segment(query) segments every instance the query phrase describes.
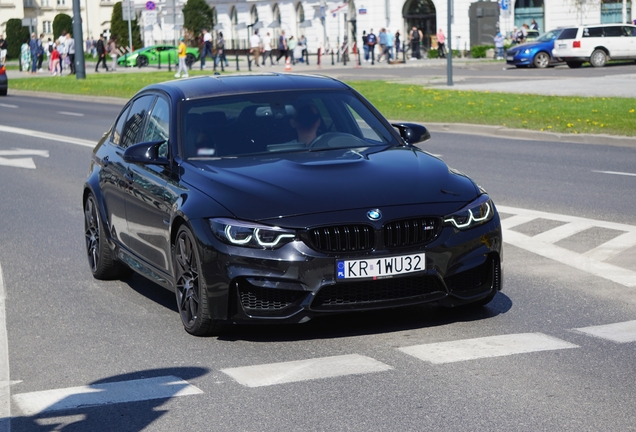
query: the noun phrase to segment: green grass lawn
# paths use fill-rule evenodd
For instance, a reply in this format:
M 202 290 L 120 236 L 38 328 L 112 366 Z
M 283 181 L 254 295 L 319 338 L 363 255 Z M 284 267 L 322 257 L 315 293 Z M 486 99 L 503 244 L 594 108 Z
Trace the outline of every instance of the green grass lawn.
M 636 99 L 624 98 L 603 98 L 567 97 L 430 89 L 415 85 L 395 84 L 378 81 L 356 81 L 348 83 L 369 100 L 389 119 L 428 123 L 459 123 L 497 125 L 506 127 L 551 132 L 604 134 L 636 136 Z M 147 73 L 111 73 L 91 74 L 84 80 L 78 80 L 73 76 L 12 79 L 10 83 L 11 89 L 93 96 L 108 96 L 128 99 L 136 92 L 147 85 L 174 79 L 173 72 L 164 71 Z M 210 75 L 210 71 L 191 70 L 189 75 Z

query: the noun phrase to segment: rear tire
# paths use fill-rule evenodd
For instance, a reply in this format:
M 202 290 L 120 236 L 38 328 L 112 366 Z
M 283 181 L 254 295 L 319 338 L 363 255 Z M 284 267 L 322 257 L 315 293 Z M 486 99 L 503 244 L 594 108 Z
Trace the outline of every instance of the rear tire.
M 533 63 L 536 68 L 547 68 L 550 62 L 550 56 L 545 52 L 540 52 L 535 55 L 535 56 L 533 60 Z
M 189 53 L 186 55 L 186 59 L 185 62 L 188 68 L 191 68 L 193 64 L 197 61 L 196 57 L 193 54 Z
M 94 278 L 101 280 L 106 280 L 121 279 L 132 275 L 132 270 L 128 267 L 114 259 L 112 251 L 108 245 L 102 220 L 96 198 L 91 192 L 88 196 L 84 204 L 85 228 L 85 238 L 88 261 Z
M 582 66 L 582 62 L 578 61 L 568 61 L 566 63 L 569 68 L 579 68 Z
M 607 55 L 603 50 L 597 49 L 592 54 L 590 58 L 590 64 L 594 67 L 604 67 L 607 62 Z
M 178 310 L 185 330 L 190 334 L 197 336 L 202 336 L 220 333 L 228 324 L 224 321 L 214 320 L 211 315 L 210 299 L 207 288 L 201 274 L 201 262 L 196 242 L 191 230 L 184 225 L 179 228 L 173 249 L 173 257 L 175 272 L 175 290 Z

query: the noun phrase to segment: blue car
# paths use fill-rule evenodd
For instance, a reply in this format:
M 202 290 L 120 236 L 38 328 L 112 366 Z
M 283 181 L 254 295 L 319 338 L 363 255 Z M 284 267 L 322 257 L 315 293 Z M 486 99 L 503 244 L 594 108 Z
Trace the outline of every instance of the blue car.
M 539 68 L 545 68 L 552 64 L 557 62 L 552 56 L 552 50 L 554 47 L 554 42 L 563 29 L 556 29 L 545 33 L 535 40 L 531 42 L 515 46 L 507 50 L 506 59 L 507 64 L 513 65 L 517 67 L 532 66 Z

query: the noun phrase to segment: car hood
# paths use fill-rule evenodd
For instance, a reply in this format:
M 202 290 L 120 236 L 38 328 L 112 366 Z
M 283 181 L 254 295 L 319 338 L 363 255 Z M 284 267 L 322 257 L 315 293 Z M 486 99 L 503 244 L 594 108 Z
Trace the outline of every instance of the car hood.
M 507 52 L 521 51 L 527 49 L 545 49 L 552 48 L 554 44 L 554 41 L 543 41 L 539 42 L 530 42 L 515 46 L 514 48 L 510 48 Z
M 212 160 L 191 161 L 184 165 L 182 181 L 202 191 L 222 205 L 240 219 L 259 220 L 362 208 L 366 209 L 392 206 L 431 203 L 458 203 L 457 208 L 479 195 L 479 188 L 465 175 L 448 167 L 443 161 L 414 147 L 393 147 L 382 151 L 375 149 L 337 150 L 253 156 Z

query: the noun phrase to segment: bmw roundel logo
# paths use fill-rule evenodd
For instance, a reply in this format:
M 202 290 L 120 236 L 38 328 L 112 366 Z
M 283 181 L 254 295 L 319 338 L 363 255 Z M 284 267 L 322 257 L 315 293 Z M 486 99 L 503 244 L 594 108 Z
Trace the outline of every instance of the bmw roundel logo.
M 367 213 L 367 217 L 371 220 L 373 221 L 380 220 L 382 216 L 382 215 L 379 209 L 372 209 L 374 210 L 369 210 Z

